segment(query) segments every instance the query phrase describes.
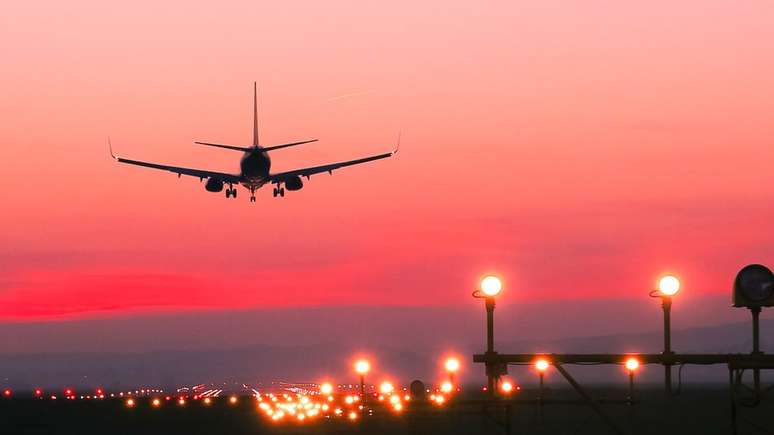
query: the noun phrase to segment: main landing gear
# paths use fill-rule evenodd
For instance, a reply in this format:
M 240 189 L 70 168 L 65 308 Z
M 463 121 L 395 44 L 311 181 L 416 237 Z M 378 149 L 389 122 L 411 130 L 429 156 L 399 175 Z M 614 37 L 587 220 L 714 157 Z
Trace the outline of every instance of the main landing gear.
M 235 188 L 231 187 L 230 186 L 227 190 L 226 188 L 225 194 L 226 198 L 230 198 L 231 197 L 236 198 L 237 196 L 237 191 Z
M 282 187 L 277 187 L 273 189 L 273 197 L 278 197 L 276 196 L 284 197 L 285 191 L 286 190 Z

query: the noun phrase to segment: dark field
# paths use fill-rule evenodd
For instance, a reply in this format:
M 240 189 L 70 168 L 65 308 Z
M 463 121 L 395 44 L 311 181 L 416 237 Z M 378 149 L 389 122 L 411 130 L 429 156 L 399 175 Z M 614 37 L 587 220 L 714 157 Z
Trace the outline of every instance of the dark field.
M 265 433 L 288 434 L 295 433 L 306 434 L 370 433 L 377 434 L 444 434 L 505 433 L 503 428 L 482 414 L 482 405 L 473 398 L 462 398 L 442 408 L 424 407 L 414 401 L 402 415 L 379 414 L 353 422 L 342 419 L 319 419 L 299 424 L 292 422 L 274 424 L 258 413 L 255 400 L 244 396 L 237 405 L 229 405 L 224 397 L 209 406 L 192 400 L 182 408 L 171 402 L 157 409 L 151 407 L 148 399 L 141 399 L 135 408 L 128 409 L 122 400 L 88 401 L 38 401 L 18 398 L 0 401 L 0 434 L 248 434 Z M 731 428 L 729 392 L 723 387 L 695 387 L 670 400 L 665 400 L 658 389 L 639 391 L 639 402 L 632 409 L 624 403 L 604 403 L 603 409 L 625 433 L 648 434 L 694 433 L 701 434 L 731 434 Z M 579 398 L 572 390 L 547 391 L 542 424 L 536 404 L 530 401 L 535 397 L 533 391 L 522 391 L 513 397 L 511 415 L 511 434 L 598 434 L 613 433 L 591 409 L 582 403 L 567 403 Z M 755 408 L 739 407 L 738 434 L 759 434 L 774 433 L 774 397 Z M 592 390 L 599 399 L 620 400 L 625 398 L 625 391 L 597 388 Z M 502 419 L 505 413 L 492 410 Z M 563 403 L 550 403 L 551 399 Z

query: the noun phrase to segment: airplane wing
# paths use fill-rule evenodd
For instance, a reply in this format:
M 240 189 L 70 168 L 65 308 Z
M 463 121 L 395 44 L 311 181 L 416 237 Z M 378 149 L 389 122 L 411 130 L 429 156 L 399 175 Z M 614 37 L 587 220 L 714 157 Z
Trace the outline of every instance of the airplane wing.
M 193 176 L 201 179 L 208 178 L 215 178 L 223 181 L 227 183 L 239 183 L 240 177 L 236 175 L 218 172 L 195 169 L 190 168 L 178 167 L 127 159 L 115 156 L 112 151 L 112 145 L 110 151 L 111 157 L 115 159 L 117 162 L 122 163 L 140 166 L 172 172 L 181 175 Z
M 306 177 L 307 179 L 312 175 L 326 172 L 331 173 L 335 170 L 345 167 L 382 159 L 391 157 L 397 153 L 397 149 L 391 152 L 348 161 L 334 163 L 318 166 L 299 169 L 273 174 L 269 178 L 271 183 L 281 183 L 293 177 Z

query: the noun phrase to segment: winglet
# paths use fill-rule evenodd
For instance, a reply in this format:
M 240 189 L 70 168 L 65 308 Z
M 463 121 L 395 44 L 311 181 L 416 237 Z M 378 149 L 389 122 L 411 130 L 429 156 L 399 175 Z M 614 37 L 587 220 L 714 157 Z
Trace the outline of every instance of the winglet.
M 391 154 L 394 155 L 398 153 L 400 146 L 401 135 L 401 131 L 399 131 L 399 132 L 395 149 L 393 150 Z
M 114 154 L 112 148 L 112 144 L 110 138 L 111 137 L 108 137 L 109 151 L 110 155 L 114 160 L 118 161 L 118 159 Z

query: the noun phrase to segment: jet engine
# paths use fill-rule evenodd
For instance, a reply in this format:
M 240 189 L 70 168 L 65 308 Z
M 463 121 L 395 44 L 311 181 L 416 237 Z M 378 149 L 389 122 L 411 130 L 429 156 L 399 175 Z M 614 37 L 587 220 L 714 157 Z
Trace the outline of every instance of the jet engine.
M 303 185 L 303 183 L 300 177 L 298 176 L 294 176 L 296 177 L 289 178 L 285 180 L 285 184 L 286 188 L 290 191 L 296 191 L 302 189 Z
M 224 185 L 223 181 L 215 178 L 208 178 L 207 183 L 206 181 L 205 189 L 210 192 L 219 192 L 223 190 Z

